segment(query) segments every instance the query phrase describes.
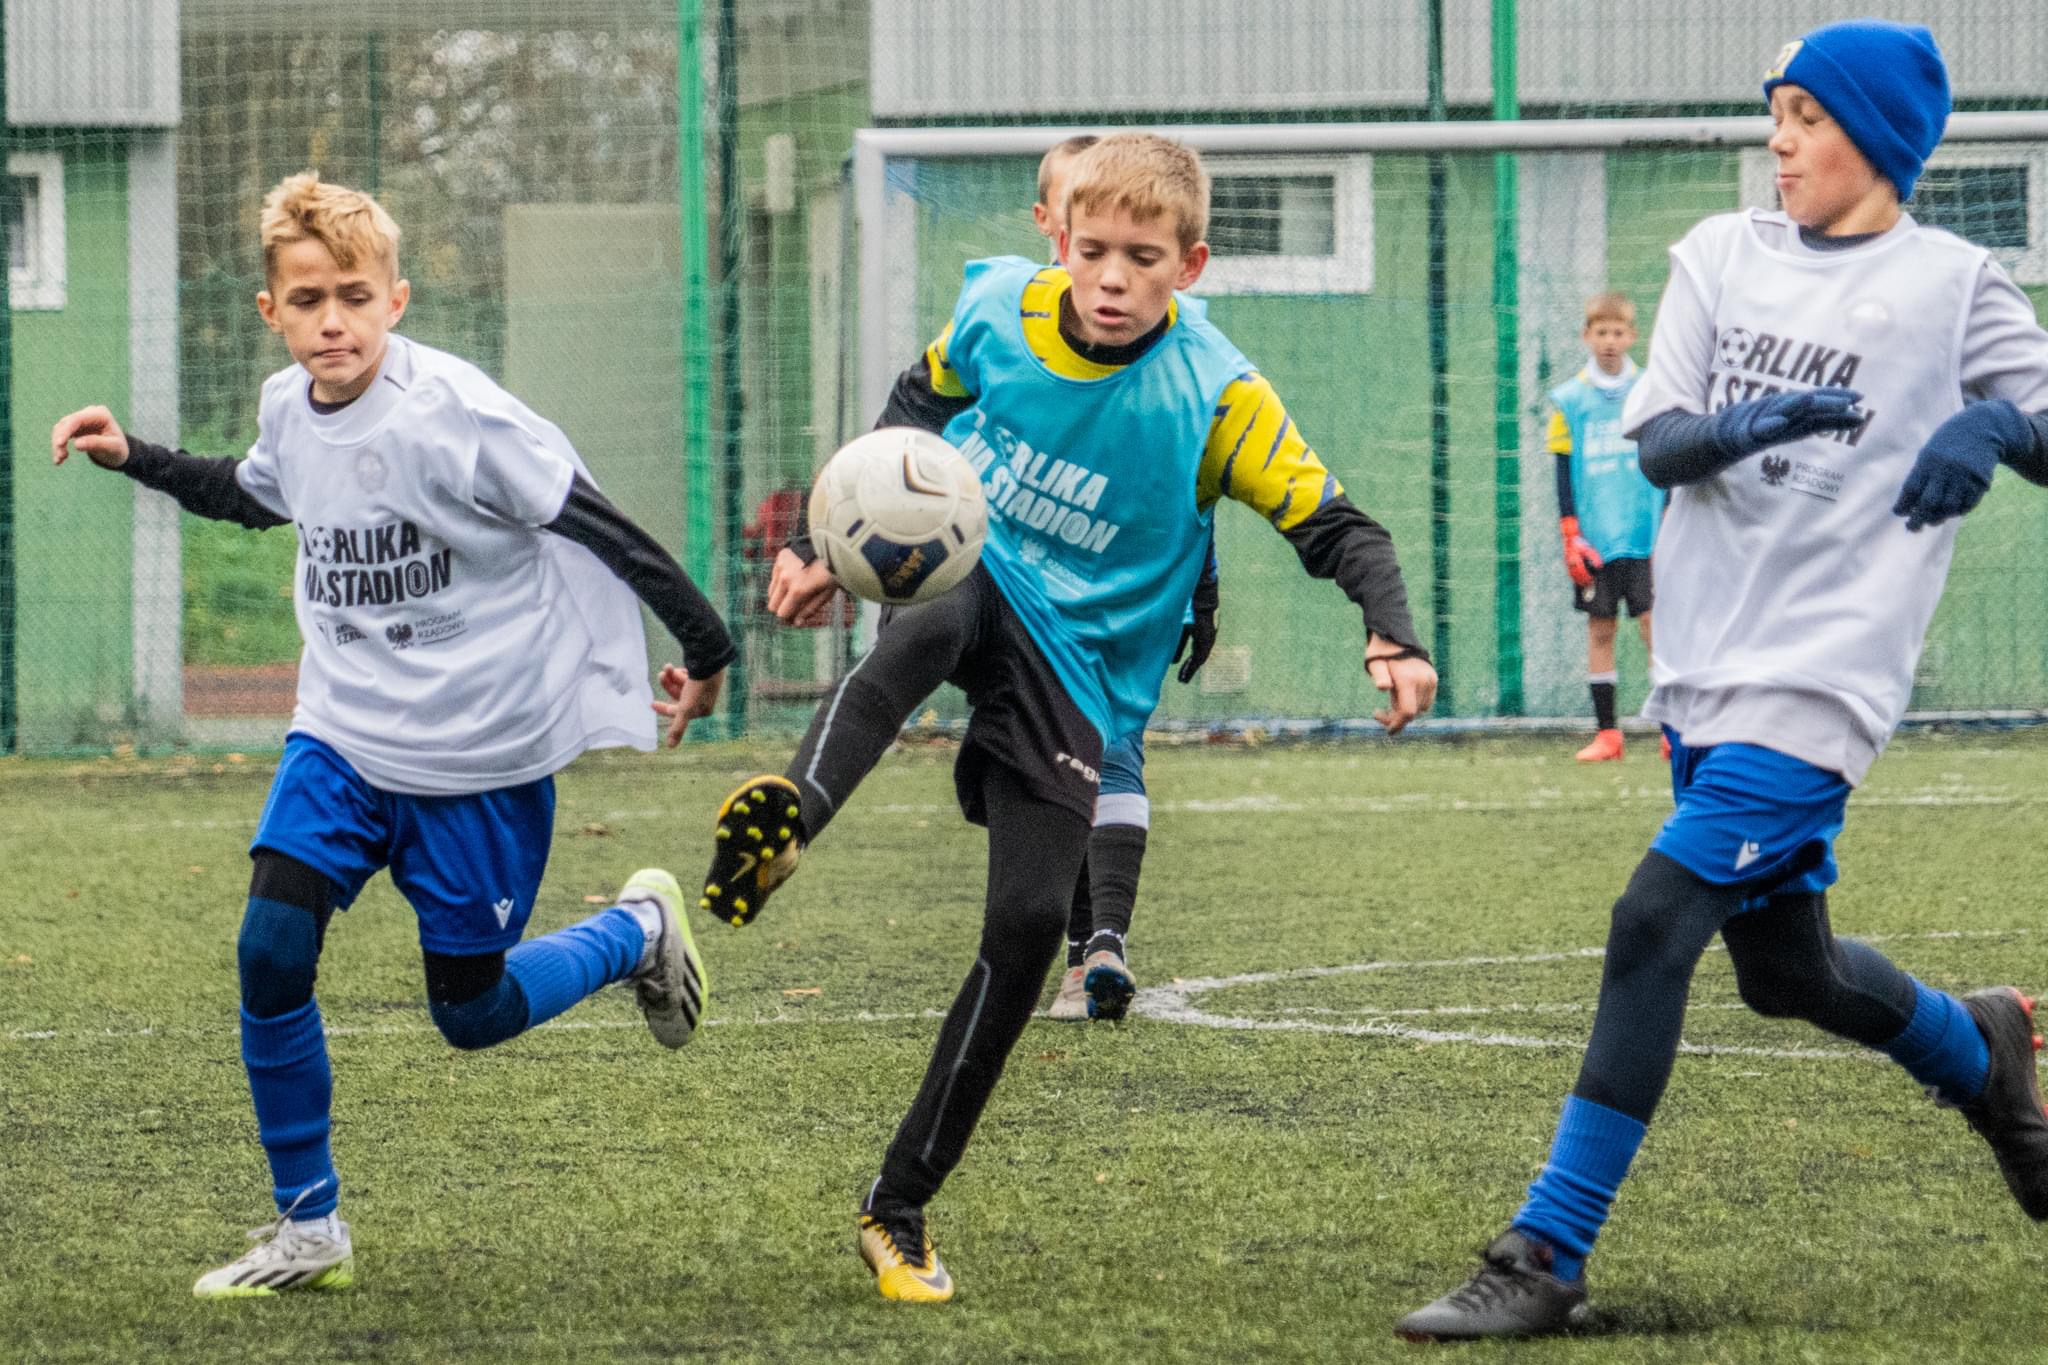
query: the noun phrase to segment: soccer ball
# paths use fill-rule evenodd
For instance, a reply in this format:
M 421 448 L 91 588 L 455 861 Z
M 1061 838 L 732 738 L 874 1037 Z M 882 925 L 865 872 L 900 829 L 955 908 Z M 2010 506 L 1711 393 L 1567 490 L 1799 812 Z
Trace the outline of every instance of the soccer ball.
M 962 581 L 978 561 L 986 534 L 987 510 L 980 478 L 963 454 L 941 438 L 917 428 L 889 427 L 860 436 L 840 449 L 819 472 L 808 504 L 812 544 L 840 584 L 861 598 L 886 604 L 900 605 L 932 599 Z

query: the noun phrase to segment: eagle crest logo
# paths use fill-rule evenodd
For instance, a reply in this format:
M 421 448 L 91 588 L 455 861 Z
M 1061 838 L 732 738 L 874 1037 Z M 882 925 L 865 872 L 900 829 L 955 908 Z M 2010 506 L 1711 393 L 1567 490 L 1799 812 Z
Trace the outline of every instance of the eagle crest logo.
M 1791 462 L 1788 457 L 1767 455 L 1761 461 L 1761 475 L 1765 484 L 1774 487 L 1780 486 L 1791 471 Z

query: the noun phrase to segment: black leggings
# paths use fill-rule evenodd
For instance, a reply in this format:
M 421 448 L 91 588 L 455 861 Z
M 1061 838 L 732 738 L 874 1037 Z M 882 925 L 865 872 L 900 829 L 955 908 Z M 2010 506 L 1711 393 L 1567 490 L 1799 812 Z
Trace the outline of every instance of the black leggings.
M 981 778 L 989 828 L 989 865 L 985 915 L 977 957 L 947 1015 L 922 1084 L 887 1153 L 875 1197 L 879 1203 L 926 1204 L 958 1162 L 1011 1052 L 1032 1014 L 1048 968 L 1059 949 L 1070 899 L 1088 846 L 1089 822 L 1061 805 L 1036 796 L 1008 769 L 992 766 Z
M 1746 890 L 1706 882 L 1660 852 L 1645 856 L 1613 910 L 1597 1013 L 1574 1094 L 1647 1123 L 1662 1096 L 1679 1046 L 1690 981 L 1697 962 L 1717 931 L 1726 941 L 1742 999 L 1761 1015 L 1804 1019 L 1823 1029 L 1867 1046 L 1881 1046 L 1906 1030 L 1916 1000 L 1911 978 L 1870 946 L 1833 937 L 1823 894 L 1795 893 L 1772 896 L 1765 906 L 1739 914 Z
M 835 813 L 886 752 L 913 711 L 958 669 L 965 654 L 979 644 L 982 611 L 976 583 L 971 581 L 928 602 L 890 612 L 872 648 L 842 680 L 815 716 L 785 774 L 801 792 L 805 841 L 814 841 Z

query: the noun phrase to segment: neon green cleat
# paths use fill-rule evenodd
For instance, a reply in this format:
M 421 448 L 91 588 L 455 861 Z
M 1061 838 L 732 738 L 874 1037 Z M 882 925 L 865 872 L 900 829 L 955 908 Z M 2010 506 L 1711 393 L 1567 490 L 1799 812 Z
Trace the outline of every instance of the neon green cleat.
M 334 1216 L 294 1222 L 287 1213 L 267 1226 L 251 1230 L 248 1235 L 259 1243 L 238 1259 L 199 1278 L 192 1291 L 197 1298 L 271 1297 L 288 1290 L 338 1291 L 353 1286 L 352 1250 L 348 1225 Z
M 675 1050 L 690 1040 L 708 1005 L 708 974 L 686 919 L 678 912 L 682 902 L 681 888 L 671 873 L 659 868 L 648 868 L 635 872 L 619 893 L 618 903 L 650 905 L 659 914 L 661 933 L 645 966 L 631 980 L 636 997 L 653 1037 L 663 1046 Z
M 800 794 L 794 784 L 780 776 L 762 775 L 745 782 L 723 801 L 716 818 L 713 859 L 706 876 L 699 906 L 734 926 L 746 925 L 757 915 L 771 893 L 795 871 L 804 844 Z

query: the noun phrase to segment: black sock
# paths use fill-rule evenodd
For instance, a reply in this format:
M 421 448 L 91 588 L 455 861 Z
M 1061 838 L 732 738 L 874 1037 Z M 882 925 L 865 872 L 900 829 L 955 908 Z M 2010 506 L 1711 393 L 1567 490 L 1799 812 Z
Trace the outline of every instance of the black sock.
M 1094 827 L 1090 836 L 1088 868 L 1094 911 L 1089 952 L 1108 948 L 1122 956 L 1132 917 L 1148 834 L 1147 828 L 1131 825 L 1113 824 Z
M 1077 879 L 1070 907 L 1066 939 L 1066 967 L 1071 968 L 1083 965 L 1094 921 L 1093 904 L 1090 887 L 1090 870 L 1085 858 L 1082 869 Z
M 1589 684 L 1598 728 L 1604 730 L 1617 728 L 1616 707 L 1616 684 L 1612 681 L 1594 681 Z

